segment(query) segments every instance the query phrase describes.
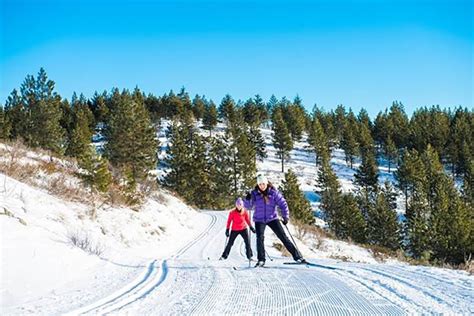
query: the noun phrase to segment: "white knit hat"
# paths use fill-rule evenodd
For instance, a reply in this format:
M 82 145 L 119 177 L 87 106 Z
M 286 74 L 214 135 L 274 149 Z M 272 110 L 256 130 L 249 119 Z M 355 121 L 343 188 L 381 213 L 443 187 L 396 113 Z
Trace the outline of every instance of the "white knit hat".
M 258 174 L 257 177 L 257 184 L 259 184 L 263 183 L 268 184 L 268 180 L 266 176 L 263 174 Z

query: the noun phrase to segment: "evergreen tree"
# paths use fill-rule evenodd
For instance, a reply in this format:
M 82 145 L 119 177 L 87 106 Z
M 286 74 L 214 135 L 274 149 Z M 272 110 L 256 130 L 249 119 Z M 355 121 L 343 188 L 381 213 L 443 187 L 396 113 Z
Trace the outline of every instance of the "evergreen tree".
M 341 199 L 342 195 L 339 183 L 337 177 L 331 167 L 329 161 L 329 156 L 326 154 L 321 157 L 321 166 L 318 171 L 317 188 L 316 192 L 321 198 L 320 208 L 323 212 L 324 218 L 328 224 L 329 228 L 334 231 L 336 223 L 338 210 L 341 208 Z
M 403 104 L 399 102 L 395 101 L 390 108 L 388 115 L 388 119 L 394 128 L 392 138 L 395 143 L 397 148 L 404 148 L 408 146 L 408 142 L 407 140 L 409 136 L 409 122 L 408 117 L 405 112 Z
M 84 159 L 84 157 L 90 149 L 90 144 L 92 140 L 92 132 L 89 125 L 89 114 L 92 114 L 87 106 L 79 106 L 74 108 L 74 115 L 73 128 L 68 142 L 68 146 L 66 150 L 66 154 L 73 157 L 77 157 L 79 160 Z
M 431 252 L 429 246 L 431 237 L 429 223 L 430 209 L 428 203 L 428 199 L 423 187 L 423 183 L 417 181 L 413 184 L 411 197 L 408 203 L 405 215 L 404 235 L 406 242 L 406 248 L 414 258 L 428 260 L 431 258 Z
M 101 192 L 103 193 L 108 191 L 108 189 L 112 182 L 112 175 L 108 168 L 108 161 L 97 154 L 94 147 L 89 144 L 87 148 L 83 153 L 81 158 L 79 161 L 79 165 L 85 172 L 80 176 L 85 184 L 90 187 L 91 191 L 96 192 Z
M 15 88 L 7 98 L 5 105 L 5 117 L 7 117 L 11 125 L 10 136 L 12 139 L 16 139 L 20 138 L 27 139 L 28 128 L 29 124 L 29 117 L 26 110 L 26 106 L 24 104 L 20 95 Z
M 206 101 L 204 97 L 200 97 L 197 93 L 192 102 L 192 104 L 193 114 L 196 120 L 199 120 L 203 118 L 206 110 Z
M 61 98 L 54 90 L 54 81 L 48 79 L 46 72 L 42 67 L 36 78 L 30 75 L 27 76 L 20 89 L 21 93 L 21 98 L 16 92 L 6 102 L 13 109 L 14 124 L 21 120 L 18 129 L 14 127 L 14 133 L 23 138 L 31 147 L 40 147 L 53 152 L 61 154 L 64 149 L 65 140 L 64 138 L 65 132 L 59 123 L 62 117 L 61 104 Z
M 222 99 L 218 109 L 219 117 L 223 119 L 223 120 L 227 122 L 233 120 L 235 116 L 236 107 L 235 102 L 232 97 L 228 94 Z
M 55 96 L 53 99 L 45 100 L 39 100 L 31 110 L 31 117 L 32 121 L 31 132 L 31 138 L 29 144 L 34 147 L 40 147 L 53 152 L 62 154 L 64 152 L 65 144 L 65 132 L 59 123 L 62 116 L 62 112 L 60 107 L 61 101 L 59 96 Z
M 367 224 L 368 232 L 368 239 L 369 243 L 382 246 L 394 250 L 399 249 L 399 234 L 400 228 L 397 220 L 396 205 L 396 196 L 389 182 L 387 181 L 384 186 L 377 195 L 374 205 L 369 208 Z
M 472 207 L 474 207 L 474 160 L 471 160 L 469 164 L 463 179 L 463 184 L 462 191 L 464 200 Z
M 149 170 L 156 169 L 158 141 L 156 137 L 155 129 L 151 122 L 150 118 L 142 100 L 136 93 L 133 97 L 125 90 L 120 99 L 113 109 L 110 114 L 110 118 L 106 125 L 105 134 L 107 141 L 105 148 L 106 155 L 112 164 L 119 167 L 124 170 L 126 167 L 130 169 L 131 175 L 136 181 L 145 178 Z
M 386 141 L 386 145 L 384 147 L 384 152 L 388 162 L 388 171 L 390 174 L 391 170 L 391 164 L 392 162 L 396 162 L 398 157 L 398 150 L 395 144 L 392 140 L 390 136 L 389 136 Z
M 94 119 L 96 123 L 104 123 L 109 113 L 109 110 L 106 103 L 107 97 L 107 92 L 105 91 L 101 94 L 100 94 L 96 91 L 93 96 L 91 102 L 90 108 L 94 116 Z
M 338 105 L 333 116 L 333 124 L 335 131 L 335 140 L 337 144 L 340 144 L 342 139 L 342 134 L 344 130 L 346 123 L 346 111 L 345 107 L 341 104 L 342 105 Z
M 10 137 L 10 135 L 12 127 L 8 116 L 2 105 L 0 105 L 0 140 L 8 140 Z
M 200 208 L 211 207 L 213 197 L 210 189 L 211 185 L 210 173 L 205 140 L 202 136 L 195 134 L 197 135 L 193 135 L 191 146 L 192 153 L 191 154 L 193 168 L 190 173 L 189 182 L 190 197 L 191 197 L 190 201 Z
M 378 177 L 378 171 L 376 163 L 374 153 L 368 150 L 362 158 L 362 163 L 354 175 L 355 179 L 355 184 L 363 188 L 367 191 L 371 191 L 373 192 L 377 191 Z
M 262 135 L 259 128 L 257 127 L 250 127 L 249 134 L 249 141 L 253 144 L 256 155 L 256 159 L 262 161 L 263 161 L 263 159 L 267 158 L 266 145 L 265 140 Z
M 340 207 L 339 209 L 336 209 L 335 220 L 333 221 L 334 231 L 337 237 L 343 239 L 347 239 L 349 238 L 354 241 L 360 243 L 364 243 L 366 240 L 366 224 L 363 216 L 357 204 L 356 200 L 352 194 L 343 194 L 341 198 Z
M 301 99 L 297 96 L 295 99 L 293 104 L 283 104 L 282 110 L 283 120 L 287 123 L 287 127 L 290 133 L 291 137 L 293 141 L 299 141 L 305 128 L 306 114 L 303 105 L 302 107 Z
M 411 150 L 407 150 L 403 153 L 401 161 L 398 169 L 395 173 L 395 177 L 397 181 L 397 187 L 404 193 L 405 197 L 405 209 L 408 210 L 408 200 L 413 193 L 415 188 L 415 183 L 422 183 L 422 184 L 426 182 L 426 178 L 423 164 L 421 160 L 417 151 L 415 149 Z
M 285 179 L 279 189 L 285 197 L 286 200 L 291 210 L 291 215 L 294 219 L 296 223 L 303 224 L 314 224 L 314 216 L 312 212 L 311 206 L 309 202 L 306 198 L 303 193 L 300 189 L 297 178 L 294 172 L 290 168 L 286 174 L 285 172 Z
M 190 126 L 184 124 L 180 124 L 177 120 L 174 120 L 167 130 L 168 143 L 168 147 L 166 151 L 166 158 L 163 160 L 169 171 L 162 181 L 162 183 L 166 186 L 173 189 L 187 199 L 191 197 L 190 191 L 191 191 L 189 180 L 193 175 L 194 170 L 193 163 L 193 153 L 191 147 L 187 145 L 191 142 L 193 132 Z
M 308 142 L 311 148 L 315 154 L 316 160 L 316 165 L 319 165 L 320 157 L 325 154 L 329 154 L 328 141 L 321 124 L 316 114 L 311 121 L 311 127 L 308 134 Z
M 359 113 L 357 118 L 359 123 L 363 125 L 370 131 L 372 131 L 373 127 L 373 125 L 366 109 L 362 108 Z
M 233 172 L 232 174 L 233 182 L 233 196 L 236 196 L 243 192 L 254 184 L 254 176 L 256 172 L 256 153 L 254 145 L 250 140 L 246 130 L 245 125 L 241 116 L 236 116 L 233 121 L 229 121 L 226 131 L 226 139 L 230 146 L 232 168 Z
M 356 126 L 349 121 L 347 121 L 344 128 L 343 133 L 342 131 L 341 147 L 344 151 L 345 155 L 346 164 L 349 164 L 351 169 L 353 168 L 353 163 L 358 150 L 358 144 L 355 137 L 354 133 L 356 130 Z
M 290 152 L 293 147 L 293 142 L 291 138 L 287 127 L 284 121 L 280 110 L 275 110 L 273 114 L 272 122 L 273 138 L 273 144 L 277 152 L 278 157 L 281 159 L 282 168 L 282 172 L 284 172 L 284 161 L 289 158 Z
M 437 176 L 434 185 L 434 193 L 430 202 L 431 206 L 430 233 L 430 250 L 432 248 L 433 258 L 442 262 L 458 264 L 464 262 L 474 250 L 474 238 L 472 234 L 474 226 L 474 209 L 462 200 L 451 179 L 443 173 Z
M 229 145 L 225 141 L 222 136 L 219 135 L 210 139 L 210 151 L 209 155 L 210 173 L 210 191 L 213 197 L 212 206 L 219 209 L 226 208 L 233 201 L 232 186 L 232 168 Z
M 209 134 L 211 137 L 211 133 L 217 124 L 218 120 L 217 119 L 218 115 L 217 114 L 217 109 L 215 105 L 211 100 L 210 102 L 206 107 L 204 114 L 203 121 L 203 127 L 204 129 L 209 130 Z

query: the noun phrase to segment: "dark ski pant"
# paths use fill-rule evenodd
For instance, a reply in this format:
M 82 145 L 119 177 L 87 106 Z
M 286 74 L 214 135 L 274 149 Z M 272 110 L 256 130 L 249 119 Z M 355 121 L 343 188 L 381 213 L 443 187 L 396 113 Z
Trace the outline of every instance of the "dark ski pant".
M 241 235 L 244 240 L 245 245 L 246 249 L 246 255 L 248 259 L 252 258 L 253 254 L 251 249 L 249 237 L 249 233 L 247 229 L 242 229 L 244 230 L 239 230 L 237 231 L 233 230 L 230 232 L 230 236 L 228 242 L 222 255 L 222 257 L 226 259 L 228 257 L 230 250 L 233 245 L 234 242 L 238 235 Z
M 294 261 L 299 259 L 303 257 L 298 251 L 295 246 L 288 238 L 284 231 L 279 219 L 277 219 L 267 223 L 255 222 L 256 233 L 257 243 L 257 251 L 258 261 L 265 261 L 264 235 L 265 227 L 268 225 L 276 235 L 282 242 L 283 244 L 293 257 Z

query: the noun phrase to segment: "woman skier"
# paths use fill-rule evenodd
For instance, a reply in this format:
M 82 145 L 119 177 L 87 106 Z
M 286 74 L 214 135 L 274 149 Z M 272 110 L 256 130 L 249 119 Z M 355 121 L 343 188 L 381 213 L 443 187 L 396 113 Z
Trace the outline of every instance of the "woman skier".
M 281 209 L 282 221 L 285 226 L 289 220 L 289 210 L 287 202 L 283 196 L 267 179 L 262 173 L 257 176 L 257 185 L 252 191 L 247 193 L 244 204 L 246 208 L 250 210 L 255 208 L 253 219 L 255 223 L 257 240 L 257 249 L 258 261 L 255 267 L 260 267 L 264 266 L 265 262 L 264 233 L 267 224 L 282 242 L 286 248 L 291 254 L 294 260 L 300 263 L 306 263 L 306 261 L 299 252 L 295 246 L 288 238 L 284 231 L 279 219 L 278 220 L 277 206 Z

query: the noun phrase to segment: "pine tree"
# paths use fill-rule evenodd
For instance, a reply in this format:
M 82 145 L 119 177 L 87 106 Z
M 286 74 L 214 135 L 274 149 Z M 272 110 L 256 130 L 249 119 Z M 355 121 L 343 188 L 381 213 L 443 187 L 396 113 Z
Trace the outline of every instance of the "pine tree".
M 328 141 L 321 124 L 316 114 L 311 121 L 311 127 L 308 134 L 308 142 L 311 148 L 315 154 L 316 160 L 316 165 L 318 165 L 320 161 L 320 157 L 325 154 L 329 154 L 328 151 Z
M 342 104 L 337 106 L 335 111 L 333 114 L 333 127 L 334 125 L 336 139 L 335 140 L 337 144 L 340 144 L 342 139 L 342 134 L 344 130 L 346 123 L 346 110 L 345 108 Z
M 2 105 L 0 105 L 0 140 L 8 140 L 10 137 L 11 130 L 12 128 L 11 123 L 7 114 L 7 113 Z
M 474 160 L 471 160 L 469 164 L 463 179 L 463 184 L 462 191 L 464 200 L 472 207 L 474 207 Z
M 80 175 L 86 185 L 89 186 L 92 192 L 101 192 L 103 193 L 108 191 L 108 189 L 112 182 L 112 175 L 108 168 L 108 161 L 97 154 L 95 149 L 92 145 L 88 145 L 87 150 L 84 151 L 80 160 L 79 161 L 79 165 L 85 172 Z
M 414 258 L 418 259 L 429 260 L 431 257 L 432 253 L 429 247 L 430 244 L 431 232 L 429 225 L 430 208 L 429 208 L 427 195 L 424 191 L 423 183 L 418 181 L 413 184 L 412 189 L 411 197 L 409 201 L 405 215 L 404 235 L 405 237 L 407 249 Z
M 400 228 L 397 220 L 396 205 L 396 196 L 389 182 L 387 181 L 384 186 L 377 195 L 374 205 L 369 208 L 367 224 L 368 232 L 368 239 L 369 243 L 382 246 L 394 250 L 399 249 L 399 237 Z
M 408 141 L 407 139 L 409 135 L 409 122 L 408 117 L 405 112 L 403 104 L 399 102 L 395 101 L 390 108 L 388 115 L 388 119 L 394 128 L 392 138 L 395 143 L 397 148 L 404 148 L 408 146 Z
M 248 137 L 254 148 L 256 155 L 256 159 L 262 161 L 263 161 L 263 159 L 267 158 L 266 145 L 265 140 L 262 135 L 259 128 L 257 127 L 250 127 L 249 133 Z
M 20 95 L 15 88 L 7 98 L 5 105 L 5 115 L 8 119 L 11 125 L 10 136 L 13 139 L 24 138 L 22 139 L 26 140 L 27 131 L 28 127 L 28 120 L 29 116 L 27 114 L 26 108 L 22 101 L 22 99 Z
M 39 100 L 37 104 L 32 108 L 31 113 L 32 124 L 31 129 L 31 138 L 29 144 L 34 147 L 40 147 L 44 149 L 49 150 L 52 152 L 62 154 L 65 148 L 65 132 L 59 123 L 62 116 L 62 112 L 60 107 L 61 101 L 59 96 L 57 96 L 49 100 Z
M 291 138 L 287 127 L 284 121 L 280 110 L 275 110 L 273 114 L 272 122 L 273 138 L 273 144 L 277 152 L 278 157 L 281 159 L 282 168 L 282 172 L 284 172 L 284 161 L 289 158 L 290 152 L 293 147 L 293 142 Z
M 306 114 L 303 105 L 302 107 L 301 99 L 297 96 L 292 104 L 289 103 L 287 104 L 282 103 L 282 110 L 283 120 L 287 123 L 287 127 L 290 133 L 291 137 L 293 141 L 299 141 L 305 128 Z
M 395 173 L 395 177 L 397 181 L 397 187 L 404 193 L 405 197 L 405 209 L 408 210 L 408 201 L 411 195 L 413 194 L 415 185 L 417 183 L 426 183 L 426 177 L 423 164 L 421 160 L 417 151 L 414 149 L 412 150 L 407 150 L 403 153 L 401 161 L 398 169 Z
M 193 168 L 193 154 L 190 146 L 188 145 L 192 138 L 191 134 L 193 133 L 191 127 L 174 120 L 167 130 L 168 146 L 166 153 L 166 157 L 164 161 L 169 171 L 163 179 L 162 183 L 166 186 L 172 189 L 185 198 L 190 198 L 190 185 L 188 179 L 192 178 Z
M 92 138 L 92 132 L 89 126 L 89 114 L 91 114 L 90 110 L 85 106 L 79 106 L 74 108 L 73 130 L 72 131 L 68 142 L 68 146 L 66 150 L 66 154 L 73 157 L 77 157 L 80 161 L 83 157 L 89 149 Z
M 230 146 L 232 167 L 233 173 L 232 172 L 233 184 L 233 196 L 236 196 L 243 192 L 254 184 L 254 176 L 256 172 L 256 153 L 254 145 L 250 140 L 245 124 L 243 121 L 242 116 L 238 115 L 231 121 L 229 121 L 226 131 L 226 139 Z
M 192 153 L 192 165 L 193 169 L 190 173 L 189 184 L 189 190 L 191 190 L 191 197 L 190 201 L 200 208 L 210 207 L 213 199 L 212 193 L 210 189 L 211 183 L 208 159 L 205 140 L 202 136 L 195 134 L 197 135 L 193 135 L 191 147 Z
M 105 131 L 107 142 L 105 146 L 105 152 L 111 163 L 123 169 L 130 168 L 130 171 L 135 180 L 139 180 L 145 178 L 149 170 L 156 169 L 158 140 L 156 138 L 155 129 L 151 122 L 150 118 L 142 100 L 137 95 L 132 96 L 125 90 L 120 99 L 111 112 L 109 121 L 107 123 Z
M 321 166 L 318 171 L 317 188 L 316 192 L 321 198 L 320 207 L 324 214 L 324 218 L 328 224 L 329 228 L 334 232 L 335 223 L 337 219 L 337 213 L 341 206 L 341 199 L 342 195 L 339 183 L 337 177 L 331 167 L 329 161 L 329 156 L 326 154 L 321 157 Z
M 36 79 L 32 76 L 27 76 L 20 89 L 21 93 L 20 103 L 21 107 L 18 111 L 22 113 L 19 118 L 24 121 L 21 127 L 21 135 L 30 146 L 43 148 L 52 152 L 62 154 L 65 148 L 65 132 L 59 123 L 62 117 L 61 104 L 61 98 L 54 90 L 54 81 L 48 79 L 46 72 L 42 67 L 37 75 Z
M 203 121 L 203 128 L 207 130 L 209 130 L 209 135 L 211 136 L 212 131 L 215 127 L 216 126 L 218 121 L 217 118 L 218 117 L 217 113 L 217 109 L 215 105 L 211 100 L 210 102 L 206 107 L 204 114 Z
M 304 195 L 299 186 L 297 177 L 293 171 L 290 168 L 286 174 L 285 172 L 285 179 L 279 189 L 285 197 L 291 211 L 291 215 L 294 219 L 296 223 L 303 224 L 314 224 L 314 216 L 309 202 Z
M 192 102 L 192 104 L 193 114 L 196 120 L 199 120 L 203 118 L 206 108 L 206 101 L 204 97 L 200 97 L 197 93 Z
M 211 138 L 210 143 L 209 163 L 210 165 L 210 191 L 213 197 L 212 206 L 218 209 L 228 207 L 229 203 L 231 203 L 233 198 L 232 191 L 232 166 L 230 158 L 230 151 L 229 146 L 225 141 L 222 136 L 219 136 Z
M 109 113 L 109 110 L 106 103 L 107 96 L 107 92 L 105 91 L 101 94 L 100 94 L 96 91 L 93 96 L 92 99 L 91 103 L 90 108 L 94 116 L 95 122 L 100 123 L 104 123 Z
M 349 121 L 347 121 L 344 128 L 343 133 L 342 131 L 341 147 L 344 151 L 345 155 L 346 164 L 349 164 L 351 169 L 353 168 L 353 163 L 358 150 L 358 144 L 355 137 L 354 133 L 356 126 Z
M 463 262 L 474 250 L 472 233 L 474 226 L 474 209 L 462 200 L 451 179 L 443 173 L 437 176 L 434 185 L 434 194 L 430 202 L 431 206 L 430 233 L 430 247 L 433 253 L 433 258 L 443 262 L 458 264 Z
M 391 164 L 392 162 L 396 162 L 398 158 L 398 150 L 395 144 L 392 140 L 390 136 L 387 139 L 386 144 L 384 150 L 384 152 L 388 162 L 388 171 L 390 174 L 391 170 Z
M 222 99 L 218 109 L 219 117 L 223 119 L 223 120 L 227 122 L 229 121 L 233 121 L 233 120 L 235 116 L 236 107 L 235 102 L 232 97 L 228 94 Z
M 367 191 L 371 191 L 373 192 L 377 191 L 378 177 L 378 172 L 377 165 L 375 159 L 374 153 L 371 151 L 367 151 L 362 158 L 362 163 L 356 172 L 354 176 L 355 180 L 355 184 L 363 188 Z
M 334 231 L 337 237 L 343 239 L 350 239 L 356 242 L 360 243 L 364 243 L 366 240 L 366 224 L 363 216 L 357 204 L 356 200 L 353 195 L 349 193 L 350 194 L 343 194 L 341 198 L 340 208 L 336 209 L 335 219 L 333 220 Z

